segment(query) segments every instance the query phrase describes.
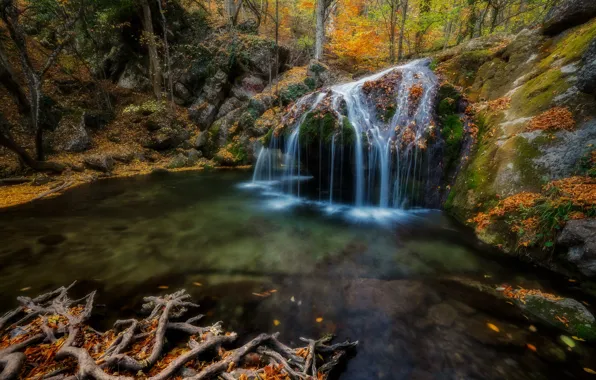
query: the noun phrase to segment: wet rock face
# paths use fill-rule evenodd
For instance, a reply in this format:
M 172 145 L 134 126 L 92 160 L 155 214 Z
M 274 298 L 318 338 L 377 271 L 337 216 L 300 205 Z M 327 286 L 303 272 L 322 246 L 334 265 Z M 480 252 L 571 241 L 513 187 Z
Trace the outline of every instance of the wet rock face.
M 542 32 L 547 35 L 555 35 L 572 27 L 586 22 L 596 16 L 596 2 L 593 0 L 563 0 L 549 12 L 543 25 Z
M 201 95 L 192 105 L 189 110 L 189 116 L 193 122 L 197 124 L 201 130 L 205 130 L 212 124 L 216 117 L 220 106 L 224 102 L 228 85 L 228 75 L 220 69 L 213 77 L 208 80 L 204 87 Z
M 596 219 L 586 219 L 582 220 L 572 220 L 567 223 L 558 240 L 559 244 L 567 248 L 567 260 L 576 265 L 583 274 L 591 277 L 596 276 Z
M 582 67 L 579 71 L 577 75 L 578 80 L 577 82 L 577 86 L 580 91 L 591 94 L 596 96 L 596 38 L 591 43 L 588 49 L 584 54 L 582 58 Z

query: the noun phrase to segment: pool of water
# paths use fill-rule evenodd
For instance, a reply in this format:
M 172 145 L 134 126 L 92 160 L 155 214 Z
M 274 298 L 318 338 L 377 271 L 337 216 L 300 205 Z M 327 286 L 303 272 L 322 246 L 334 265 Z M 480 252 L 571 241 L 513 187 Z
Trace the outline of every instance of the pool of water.
M 300 336 L 317 337 L 326 333 L 361 341 L 358 349 L 339 378 L 344 379 L 509 379 L 582 378 L 596 357 L 593 346 L 581 342 L 571 351 L 558 339 L 560 332 L 529 321 L 514 307 L 464 285 L 474 282 L 495 286 L 506 284 L 582 296 L 560 279 L 502 256 L 477 242 L 473 235 L 439 211 L 425 210 L 404 211 L 353 208 L 316 202 L 304 202 L 249 183 L 250 172 L 214 172 L 165 174 L 106 180 L 78 187 L 58 197 L 0 211 L 0 304 L 7 310 L 19 295 L 33 295 L 78 280 L 74 293 L 99 290 L 93 323 L 106 329 L 117 316 L 135 315 L 143 296 L 186 288 L 201 305 L 199 312 L 207 315 L 207 322 L 223 320 L 227 329 L 237 331 L 247 340 L 258 332 L 281 332 L 282 341 L 297 344 Z M 500 327 L 498 333 L 487 327 L 488 322 Z M 537 348 L 536 353 L 526 347 L 529 343 Z

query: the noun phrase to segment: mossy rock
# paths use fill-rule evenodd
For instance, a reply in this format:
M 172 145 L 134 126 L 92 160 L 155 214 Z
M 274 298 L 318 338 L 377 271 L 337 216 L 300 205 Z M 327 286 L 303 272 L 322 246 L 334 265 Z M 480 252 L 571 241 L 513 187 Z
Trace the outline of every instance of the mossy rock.
M 307 145 L 312 143 L 321 139 L 326 143 L 329 143 L 337 129 L 337 120 L 333 114 L 327 113 L 322 116 L 310 111 L 305 117 L 304 121 L 300 127 L 299 137 L 301 142 Z
M 445 142 L 445 150 L 444 155 L 445 169 L 448 173 L 459 160 L 464 136 L 464 125 L 458 114 L 451 114 L 444 119 L 441 123 L 442 127 L 441 133 Z
M 283 105 L 287 105 L 295 101 L 306 94 L 310 91 L 309 87 L 303 83 L 296 83 L 288 86 L 280 91 L 280 95 Z
M 518 116 L 533 116 L 539 113 L 547 110 L 551 108 L 553 99 L 558 95 L 562 94 L 572 85 L 565 79 L 563 74 L 560 69 L 556 68 L 547 71 L 526 82 L 521 88 L 514 93 L 511 100 L 511 110 Z
M 593 315 L 587 309 L 584 305 L 574 299 L 566 298 L 556 300 L 539 295 L 529 295 L 525 297 L 524 302 L 516 301 L 516 304 L 539 320 L 568 332 L 568 333 L 583 339 L 592 341 L 596 340 L 596 321 Z M 568 320 L 568 324 L 563 323 L 559 318 Z

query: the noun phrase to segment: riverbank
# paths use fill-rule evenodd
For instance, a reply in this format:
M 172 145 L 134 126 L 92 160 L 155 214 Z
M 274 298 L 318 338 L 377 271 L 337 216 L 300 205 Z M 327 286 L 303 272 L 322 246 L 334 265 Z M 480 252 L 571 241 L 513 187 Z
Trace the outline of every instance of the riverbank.
M 19 205 L 28 203 L 39 199 L 55 197 L 67 191 L 80 185 L 108 178 L 119 178 L 145 175 L 157 172 L 178 172 L 212 170 L 246 170 L 251 168 L 251 165 L 234 167 L 218 166 L 212 166 L 210 162 L 206 161 L 200 161 L 194 166 L 178 168 L 167 168 L 168 161 L 164 159 L 156 162 L 143 162 L 137 160 L 129 164 L 116 166 L 112 172 L 108 173 L 99 173 L 87 171 L 80 172 L 72 171 L 67 171 L 62 174 L 53 176 L 38 175 L 29 177 L 19 178 L 23 183 L 0 186 L 0 210 Z

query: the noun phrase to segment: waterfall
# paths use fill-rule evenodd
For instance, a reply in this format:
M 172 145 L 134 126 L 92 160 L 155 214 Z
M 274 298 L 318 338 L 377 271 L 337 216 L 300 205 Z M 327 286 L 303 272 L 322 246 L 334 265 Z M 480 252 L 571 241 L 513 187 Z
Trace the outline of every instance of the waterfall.
M 418 205 L 422 199 L 423 182 L 427 177 L 423 171 L 429 166 L 427 154 L 429 140 L 435 138 L 432 113 L 437 84 L 437 79 L 428 66 L 429 60 L 416 60 L 404 65 L 391 68 L 353 82 L 339 84 L 302 97 L 289 110 L 278 127 L 272 132 L 266 146 L 260 150 L 253 175 L 253 182 L 276 182 L 284 192 L 298 197 L 302 196 L 301 187 L 306 188 L 309 178 L 317 177 L 313 183 L 317 188 L 319 200 L 328 199 L 329 204 L 341 201 L 343 192 L 352 194 L 352 199 L 343 200 L 359 207 L 403 208 Z M 352 184 L 347 184 L 345 176 L 352 176 Z M 339 189 L 334 188 L 337 182 L 339 178 Z M 324 192 L 329 195 L 323 198 Z

